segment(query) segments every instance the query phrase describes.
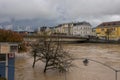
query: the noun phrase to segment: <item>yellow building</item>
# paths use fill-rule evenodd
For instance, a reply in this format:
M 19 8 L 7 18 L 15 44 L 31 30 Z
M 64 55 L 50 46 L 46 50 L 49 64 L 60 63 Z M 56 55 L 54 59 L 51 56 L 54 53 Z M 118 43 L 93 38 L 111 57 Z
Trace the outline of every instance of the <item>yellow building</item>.
M 120 21 L 115 21 L 111 22 L 104 22 L 97 26 L 95 30 L 96 33 L 99 38 L 103 39 L 116 40 L 120 40 Z

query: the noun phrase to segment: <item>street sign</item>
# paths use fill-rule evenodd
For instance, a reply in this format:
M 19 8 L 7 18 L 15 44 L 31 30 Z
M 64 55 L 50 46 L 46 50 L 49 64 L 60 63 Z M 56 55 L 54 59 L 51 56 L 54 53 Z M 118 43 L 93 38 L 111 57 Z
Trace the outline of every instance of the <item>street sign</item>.
M 9 56 L 7 57 L 11 58 L 14 58 L 15 57 L 14 53 L 10 53 L 8 54 Z

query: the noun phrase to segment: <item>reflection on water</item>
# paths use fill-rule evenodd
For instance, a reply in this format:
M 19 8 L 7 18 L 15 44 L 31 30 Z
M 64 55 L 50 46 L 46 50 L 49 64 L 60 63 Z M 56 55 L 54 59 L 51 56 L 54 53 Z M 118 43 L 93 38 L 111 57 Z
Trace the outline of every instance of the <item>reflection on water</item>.
M 43 72 L 44 64 L 42 62 L 38 62 L 38 63 L 34 69 L 32 67 L 32 58 L 29 56 L 25 54 L 18 54 L 20 55 L 16 55 L 16 69 L 15 80 L 115 80 L 115 72 L 112 70 L 100 64 L 93 62 L 90 61 L 88 65 L 89 66 L 84 66 L 82 62 L 82 60 L 78 60 L 74 61 L 75 67 L 71 68 L 70 72 L 66 73 L 63 74 L 56 71 L 52 71 L 52 70 L 49 71 L 45 74 L 43 74 Z M 82 44 L 73 44 L 65 45 L 65 47 L 70 53 L 74 54 L 75 57 L 80 58 L 88 58 L 99 61 L 108 65 L 109 65 L 114 68 L 120 70 L 120 45 L 115 44 L 109 45 L 111 44 L 96 44 L 84 43 Z M 118 80 L 120 80 L 120 73 L 118 73 Z

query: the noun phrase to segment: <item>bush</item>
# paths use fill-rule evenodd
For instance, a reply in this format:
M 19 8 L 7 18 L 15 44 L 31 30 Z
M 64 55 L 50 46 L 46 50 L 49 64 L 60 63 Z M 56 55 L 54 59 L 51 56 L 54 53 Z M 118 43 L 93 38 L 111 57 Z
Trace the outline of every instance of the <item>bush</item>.
M 0 80 L 6 80 L 6 78 L 0 77 Z
M 23 41 L 23 37 L 18 33 L 14 32 L 10 30 L 6 30 L 0 29 L 0 42 L 22 42 Z

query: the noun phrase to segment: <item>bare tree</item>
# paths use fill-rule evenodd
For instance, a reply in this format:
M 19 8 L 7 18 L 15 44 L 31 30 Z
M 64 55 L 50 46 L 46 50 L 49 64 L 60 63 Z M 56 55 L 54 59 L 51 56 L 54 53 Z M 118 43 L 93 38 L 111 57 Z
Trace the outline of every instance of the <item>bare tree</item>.
M 56 38 L 52 39 L 52 38 L 51 36 L 47 37 L 49 36 L 44 32 L 43 33 L 44 36 L 40 39 L 39 40 L 37 43 L 32 46 L 32 55 L 34 59 L 33 64 L 33 69 L 35 65 L 35 64 L 37 61 L 41 61 L 45 63 L 44 73 L 46 73 L 47 70 L 52 69 L 56 69 L 60 71 L 61 72 L 66 71 L 70 70 L 68 69 L 72 66 L 72 62 L 73 58 L 72 60 L 72 55 L 67 51 L 63 49 L 62 44 L 61 44 L 59 36 Z

